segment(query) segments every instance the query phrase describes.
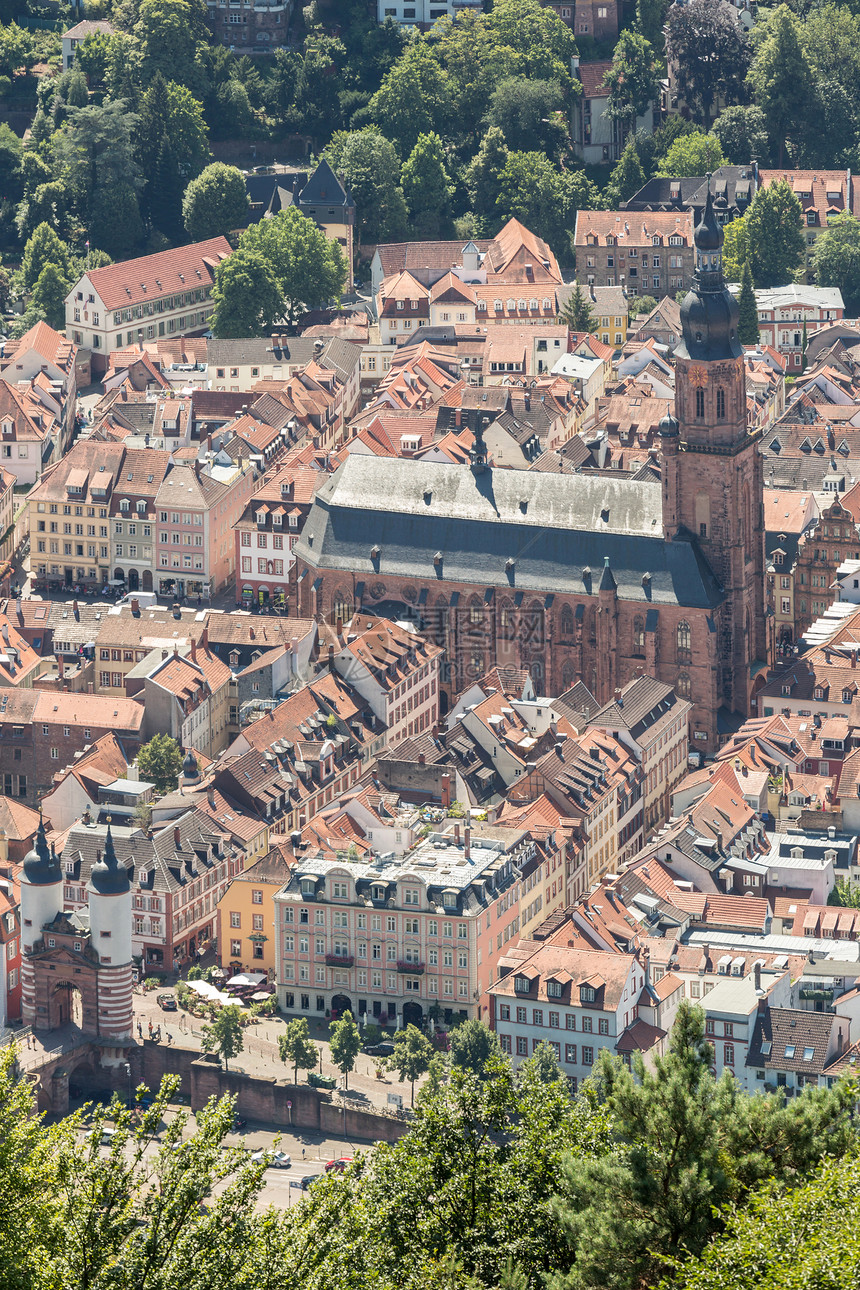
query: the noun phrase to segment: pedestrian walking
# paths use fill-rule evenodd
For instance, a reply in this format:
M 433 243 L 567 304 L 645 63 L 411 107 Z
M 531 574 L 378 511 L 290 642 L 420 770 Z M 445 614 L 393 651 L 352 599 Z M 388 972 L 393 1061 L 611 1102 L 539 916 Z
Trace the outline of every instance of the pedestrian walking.
M 148 1028 L 149 1038 L 152 1039 L 153 1035 L 153 1028 L 151 1018 L 148 1023 Z
M 137 1028 L 138 1036 L 141 1040 L 143 1034 L 141 1021 L 138 1018 L 137 1023 Z
M 168 1045 L 169 1047 L 172 1043 L 172 1036 L 170 1032 L 165 1032 Z

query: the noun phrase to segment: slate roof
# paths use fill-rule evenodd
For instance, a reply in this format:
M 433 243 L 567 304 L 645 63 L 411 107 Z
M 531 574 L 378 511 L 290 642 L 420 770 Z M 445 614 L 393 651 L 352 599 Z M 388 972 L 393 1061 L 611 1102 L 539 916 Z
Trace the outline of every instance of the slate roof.
M 409 577 L 485 584 L 505 589 L 581 595 L 594 594 L 607 556 L 621 599 L 702 608 L 716 607 L 723 596 L 695 541 L 680 538 L 668 543 L 663 541 L 660 485 L 611 479 L 506 470 L 478 473 L 459 465 L 350 455 L 332 478 L 319 489 L 301 537 L 294 548 L 296 557 L 313 568 L 342 570 L 368 577 Z
M 768 1007 L 757 1019 L 747 1058 L 747 1066 L 779 1071 L 790 1071 L 809 1074 L 821 1074 L 825 1067 L 834 1024 L 837 1020 L 842 1023 L 846 1041 L 849 1033 L 849 1020 L 835 1017 L 833 1013 L 819 1013 L 802 1010 Z

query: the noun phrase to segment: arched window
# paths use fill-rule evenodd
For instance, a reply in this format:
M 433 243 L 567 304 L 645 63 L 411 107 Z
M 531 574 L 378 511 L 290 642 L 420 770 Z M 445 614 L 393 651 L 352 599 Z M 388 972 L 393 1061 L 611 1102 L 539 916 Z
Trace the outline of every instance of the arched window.
M 436 644 L 442 647 L 446 646 L 447 634 L 447 623 L 448 603 L 447 598 L 443 596 L 436 601 L 433 612 L 432 626 Z
M 468 602 L 468 617 L 469 629 L 472 634 L 480 633 L 484 625 L 484 611 L 482 603 L 478 597 L 473 595 Z
M 336 622 L 339 618 L 344 626 L 350 622 L 353 615 L 353 607 L 351 599 L 348 593 L 341 590 L 335 592 L 332 604 L 332 621 Z
M 569 605 L 565 605 L 562 609 L 560 620 L 560 629 L 562 637 L 568 639 L 572 638 L 574 634 L 574 617 L 572 609 Z
M 641 616 L 634 617 L 633 632 L 633 654 L 637 657 L 644 657 L 645 653 L 645 642 L 644 621 Z
M 576 668 L 575 663 L 571 660 L 566 660 L 563 666 L 561 679 L 562 683 L 562 692 L 570 689 L 574 684 L 577 678 Z
M 691 689 L 691 684 L 690 677 L 688 673 L 683 672 L 678 674 L 675 688 L 678 696 L 687 699 L 690 697 Z
M 678 661 L 684 661 L 688 660 L 691 652 L 691 632 L 689 623 L 685 620 L 681 620 L 678 624 L 676 631 L 676 638 Z
M 521 636 L 524 642 L 533 648 L 542 648 L 544 644 L 544 609 L 540 601 L 533 600 L 525 613 L 521 627 Z
M 703 418 L 705 411 L 705 404 L 704 389 L 696 389 L 696 414 L 697 418 Z
M 502 638 L 511 639 L 514 635 L 516 623 L 516 612 L 512 602 L 508 599 L 504 599 L 499 606 L 499 633 Z
M 718 419 L 725 419 L 726 412 L 725 393 L 724 388 L 718 387 L 716 394 L 716 413 Z

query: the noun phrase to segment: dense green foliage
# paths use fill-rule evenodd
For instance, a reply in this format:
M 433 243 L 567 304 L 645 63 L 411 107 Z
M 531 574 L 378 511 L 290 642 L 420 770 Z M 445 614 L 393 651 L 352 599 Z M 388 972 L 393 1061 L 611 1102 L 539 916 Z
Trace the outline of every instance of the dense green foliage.
M 182 753 L 177 741 L 165 733 L 154 736 L 140 749 L 138 756 L 138 767 L 142 780 L 153 783 L 157 793 L 165 793 L 176 789 L 182 765 Z
M 194 1121 L 163 1116 L 177 1083 L 168 1081 L 149 1107 L 99 1109 L 90 1123 L 79 1115 L 48 1128 L 34 1116 L 31 1085 L 16 1078 L 11 1048 L 0 1058 L 0 1175 L 6 1197 L 0 1220 L 3 1285 L 15 1290 L 59 1290 L 66 1286 L 113 1290 L 136 1286 L 168 1290 L 274 1290 L 286 1285 L 335 1290 L 371 1285 L 380 1290 L 635 1290 L 646 1285 L 740 1288 L 792 1284 L 791 1268 L 803 1269 L 807 1285 L 843 1287 L 857 1280 L 859 1206 L 853 1084 L 820 1090 L 808 1087 L 794 1099 L 742 1093 L 730 1075 L 714 1080 L 701 1010 L 683 1004 L 665 1055 L 648 1068 L 636 1058 L 632 1072 L 604 1050 L 594 1078 L 575 1100 L 546 1044 L 515 1070 L 473 1022 L 460 1029 L 461 1050 L 479 1058 L 466 1063 L 437 1054 L 402 1140 L 360 1152 L 344 1175 L 326 1175 L 287 1210 L 266 1210 L 257 1203 L 266 1165 L 224 1145 L 234 1114 L 229 1098 L 198 1111 Z M 308 1068 L 316 1053 L 303 1019 L 289 1023 L 281 1048 Z M 100 1145 L 105 1124 L 117 1129 L 110 1144 Z M 411 1047 L 406 1028 L 397 1047 Z

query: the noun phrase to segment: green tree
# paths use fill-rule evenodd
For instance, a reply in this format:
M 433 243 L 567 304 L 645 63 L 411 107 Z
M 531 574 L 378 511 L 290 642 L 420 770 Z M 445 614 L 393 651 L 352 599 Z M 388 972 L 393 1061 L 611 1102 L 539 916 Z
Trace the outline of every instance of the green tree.
M 17 71 L 31 66 L 35 58 L 35 47 L 32 35 L 13 22 L 0 28 L 0 75 L 12 78 Z
M 714 134 L 691 133 L 678 138 L 671 146 L 663 158 L 659 171 L 662 176 L 672 177 L 694 176 L 710 174 L 725 162 L 719 141 Z
M 32 307 L 54 330 L 63 331 L 65 327 L 65 299 L 71 289 L 72 283 L 63 273 L 61 269 L 56 263 L 48 262 L 42 270 L 33 289 Z
M 68 79 L 65 95 L 65 101 L 69 106 L 82 107 L 87 105 L 89 97 L 86 78 L 82 70 L 76 66 L 67 73 Z
M 855 1153 L 846 1159 L 825 1161 L 819 1175 L 782 1193 L 769 1187 L 753 1197 L 749 1206 L 728 1213 L 726 1233 L 707 1247 L 701 1257 L 676 1260 L 670 1284 L 678 1290 L 716 1290 L 720 1287 L 730 1287 L 734 1290 L 756 1290 L 763 1286 L 850 1287 L 860 1280 L 860 1161 Z
M 209 151 L 206 127 L 201 104 L 184 85 L 166 82 L 159 70 L 140 100 L 135 153 L 144 181 L 141 202 L 143 212 L 152 225 L 171 241 L 180 241 L 183 235 L 182 204 L 184 190 L 205 166 Z
M 714 124 L 712 133 L 717 139 L 727 163 L 734 165 L 749 165 L 754 157 L 762 163 L 766 162 L 768 155 L 768 144 L 767 121 L 760 107 L 735 105 L 724 109 Z
M 580 333 L 595 333 L 598 328 L 598 320 L 593 308 L 592 304 L 577 281 L 574 285 L 574 289 L 559 314 L 560 321 L 566 324 L 570 330 Z
M 26 243 L 21 266 L 22 281 L 26 290 L 33 290 L 44 268 L 50 263 L 56 265 L 67 278 L 71 278 L 71 258 L 68 248 L 47 223 L 41 223 L 35 229 Z
M 457 1026 L 449 1033 L 450 1053 L 452 1066 L 471 1071 L 480 1078 L 485 1078 L 489 1069 L 495 1069 L 501 1052 L 497 1035 L 478 1019 L 470 1019 Z
M 848 316 L 855 317 L 860 306 L 860 222 L 846 210 L 829 218 L 827 229 L 816 238 L 812 258 L 812 269 L 817 285 L 840 288 Z
M 637 0 L 636 9 L 636 26 L 641 35 L 655 48 L 660 48 L 663 41 L 663 30 L 670 5 L 670 0 Z
M 330 1051 L 332 1063 L 345 1075 L 345 1087 L 348 1087 L 348 1073 L 354 1069 L 356 1059 L 361 1047 L 361 1035 L 350 1011 L 346 1010 L 330 1027 Z
M 451 1069 L 449 1076 L 422 1087 L 408 1133 L 392 1148 L 381 1148 L 353 1186 L 357 1203 L 347 1205 L 317 1183 L 301 1218 L 301 1237 L 290 1249 L 282 1271 L 286 1284 L 338 1286 L 346 1250 L 353 1284 L 381 1286 L 388 1290 L 473 1290 L 507 1285 L 507 1262 L 520 1270 L 531 1287 L 540 1286 L 548 1269 L 557 1268 L 568 1255 L 550 1204 L 564 1155 L 601 1153 L 605 1148 L 605 1113 L 582 1099 L 572 1104 L 565 1079 L 536 1057 L 522 1063 L 515 1075 L 507 1061 L 500 1061 L 483 1081 L 467 1070 Z M 336 1244 L 324 1234 L 338 1231 Z
M 606 193 L 607 209 L 617 210 L 620 203 L 627 201 L 645 185 L 646 177 L 640 159 L 635 136 L 630 136 L 611 174 Z
M 185 228 L 192 241 L 205 240 L 245 226 L 248 220 L 249 201 L 242 173 L 235 167 L 217 162 L 206 167 L 186 188 L 182 204 L 182 212 Z
M 134 153 L 134 135 L 138 117 L 128 112 L 122 101 L 110 101 L 103 104 L 71 109 L 65 127 L 53 136 L 51 148 L 54 162 L 70 195 L 70 203 L 82 229 L 91 241 L 113 255 L 125 255 L 141 242 L 143 230 L 136 196 L 143 181 Z
M 397 1032 L 394 1038 L 394 1052 L 387 1060 L 389 1067 L 397 1072 L 401 1082 L 409 1080 L 411 1088 L 411 1103 L 414 1107 L 414 1090 L 416 1080 L 429 1069 L 435 1051 L 431 1043 L 418 1027 L 411 1024 Z
M 138 770 L 142 780 L 153 784 L 156 792 L 161 794 L 174 791 L 177 787 L 183 759 L 181 749 L 177 741 L 167 734 L 159 734 L 152 737 L 140 750 L 137 758 Z
M 628 315 L 630 320 L 640 316 L 647 316 L 657 306 L 657 300 L 650 295 L 632 297 L 628 302 Z
M 778 165 L 782 168 L 787 138 L 795 138 L 807 123 L 814 98 L 813 73 L 801 42 L 798 22 L 786 5 L 782 3 L 772 15 L 764 37 L 757 46 L 747 79 L 756 104 L 764 113 L 773 153 L 778 156 Z
M 659 85 L 654 63 L 654 50 L 644 35 L 628 30 L 622 32 L 614 50 L 612 62 L 604 77 L 604 84 L 610 88 L 606 111 L 610 119 L 618 121 L 624 131 L 629 133 L 635 130 L 637 119 L 645 115 L 659 97 Z
M 501 179 L 509 154 L 502 131 L 497 127 L 491 127 L 482 140 L 478 152 L 466 168 L 464 175 L 464 181 L 473 212 L 484 236 L 494 234 L 498 223 L 497 202 L 501 185 Z
M 827 903 L 832 906 L 838 906 L 850 908 L 860 908 L 860 886 L 852 885 L 850 879 L 837 878 L 836 882 L 828 897 Z
M 263 251 L 241 247 L 217 266 L 213 291 L 214 310 L 210 322 L 211 329 L 219 339 L 249 337 L 268 334 L 283 312 L 283 296 L 273 269 Z
M 710 130 L 714 106 L 721 97 L 731 102 L 740 100 L 750 58 L 748 42 L 734 6 L 724 0 L 690 0 L 690 4 L 670 6 L 667 24 L 666 51 L 668 60 L 674 65 L 681 94 L 693 113 L 694 118 L 702 124 L 706 133 Z
M 238 1004 L 229 1004 L 221 1007 L 215 1015 L 211 1023 L 203 1028 L 201 1047 L 204 1052 L 215 1052 L 224 1059 L 225 1069 L 228 1069 L 228 1062 L 242 1051 L 244 1044 L 241 1020 L 243 1011 Z
M 735 219 L 726 224 L 723 229 L 723 267 L 725 279 L 730 282 L 740 282 L 742 275 L 744 263 L 748 261 L 750 255 L 748 233 L 748 224 L 747 215 Z
M 402 187 L 414 230 L 421 238 L 431 240 L 439 238 L 443 225 L 448 220 L 450 199 L 452 190 L 445 167 L 442 142 L 437 134 L 421 134 L 402 168 Z
M 298 1084 L 298 1069 L 313 1070 L 316 1066 L 319 1059 L 319 1051 L 310 1036 L 307 1018 L 297 1018 L 287 1023 L 283 1034 L 279 1036 L 278 1042 L 280 1058 L 285 1063 L 292 1063 L 294 1067 L 294 1084 Z
M 535 152 L 519 153 L 511 152 L 508 156 L 500 178 L 497 209 L 503 221 L 513 217 L 544 239 L 564 261 L 570 258 L 570 232 L 574 226 L 576 210 L 595 208 L 598 198 L 596 188 L 583 171 L 558 171 L 544 154 Z
M 346 262 L 338 242 L 330 241 L 314 222 L 303 215 L 293 206 L 270 219 L 261 221 L 245 230 L 239 240 L 239 250 L 260 251 L 266 260 L 280 292 L 285 316 L 292 325 L 304 311 L 324 306 L 341 294 L 346 278 Z
M 453 106 L 449 77 L 437 61 L 426 41 L 419 39 L 411 44 L 386 76 L 367 109 L 384 136 L 394 144 L 404 159 L 411 153 L 421 135 L 445 134 L 452 118 Z
M 515 61 L 511 74 L 523 76 L 538 80 L 557 80 L 564 86 L 570 86 L 571 59 L 578 53 L 573 31 L 556 13 L 543 7 L 540 0 L 495 0 L 490 12 L 486 15 L 482 30 L 495 47 L 513 50 Z
M 745 218 L 746 222 L 750 259 L 756 287 L 765 287 L 783 285 L 792 281 L 803 263 L 805 254 L 801 204 L 786 180 L 779 180 L 759 189 Z
M 106 80 L 112 36 L 102 31 L 92 31 L 76 45 L 75 52 L 75 65 L 85 74 L 90 87 L 102 87 Z
M 204 84 L 193 6 L 186 0 L 142 0 L 139 7 L 139 15 L 133 29 L 135 73 L 142 85 L 149 86 L 159 72 L 167 83 L 174 82 L 187 87 L 193 91 L 200 91 Z
M 403 192 L 400 186 L 401 164 L 394 146 L 373 126 L 361 130 L 336 133 L 326 151 L 326 157 L 334 170 L 343 177 L 356 203 L 360 243 L 366 244 L 402 240 L 406 233 L 407 213 Z
M 568 130 L 562 110 L 564 106 L 562 87 L 558 81 L 531 80 L 524 77 L 507 77 L 499 82 L 490 99 L 485 119 L 488 128 L 497 127 L 501 130 L 508 147 L 513 150 L 538 149 L 555 158 L 565 149 L 568 141 Z
M 738 325 L 738 338 L 743 345 L 757 345 L 760 338 L 757 303 L 754 291 L 752 273 L 749 261 L 745 259 L 741 279 L 741 287 L 738 299 L 739 314 Z

